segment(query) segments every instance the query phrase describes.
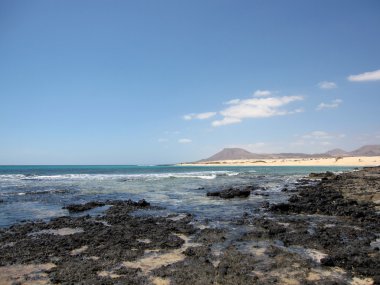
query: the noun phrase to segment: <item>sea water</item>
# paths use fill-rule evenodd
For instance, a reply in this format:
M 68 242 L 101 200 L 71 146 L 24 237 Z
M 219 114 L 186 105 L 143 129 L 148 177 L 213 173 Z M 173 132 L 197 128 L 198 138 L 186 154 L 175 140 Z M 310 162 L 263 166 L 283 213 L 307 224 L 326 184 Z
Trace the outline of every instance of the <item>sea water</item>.
M 258 211 L 263 202 L 275 203 L 285 201 L 291 194 L 281 191 L 285 186 L 289 189 L 295 188 L 297 180 L 313 172 L 333 171 L 337 172 L 353 170 L 347 167 L 269 167 L 247 166 L 241 167 L 233 166 L 219 166 L 215 167 L 203 166 L 176 166 L 172 165 L 162 166 L 103 166 L 0 166 L 0 227 L 6 227 L 20 221 L 46 219 L 70 214 L 62 207 L 74 203 L 84 203 L 90 201 L 104 201 L 108 199 L 129 199 L 136 200 L 145 199 L 153 205 L 163 207 L 167 213 L 189 213 L 199 220 L 209 220 L 220 223 L 239 217 L 245 212 L 251 212 Z M 206 197 L 206 193 L 231 187 L 241 187 L 249 185 L 256 186 L 258 190 L 247 198 L 226 200 L 215 197 Z

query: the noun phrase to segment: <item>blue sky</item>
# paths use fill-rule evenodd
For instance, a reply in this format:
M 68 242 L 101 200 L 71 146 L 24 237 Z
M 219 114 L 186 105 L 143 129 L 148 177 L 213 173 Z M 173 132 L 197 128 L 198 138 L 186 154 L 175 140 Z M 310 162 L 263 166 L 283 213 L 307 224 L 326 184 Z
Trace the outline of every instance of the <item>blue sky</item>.
M 351 150 L 365 144 L 380 143 L 380 53 L 380 2 L 376 0 L 360 1 L 294 1 L 223 1 L 100 1 L 96 0 L 26 1 L 2 0 L 0 8 L 0 164 L 134 164 L 167 163 L 196 160 L 209 156 L 224 147 L 242 147 L 255 152 L 319 152 L 338 147 Z

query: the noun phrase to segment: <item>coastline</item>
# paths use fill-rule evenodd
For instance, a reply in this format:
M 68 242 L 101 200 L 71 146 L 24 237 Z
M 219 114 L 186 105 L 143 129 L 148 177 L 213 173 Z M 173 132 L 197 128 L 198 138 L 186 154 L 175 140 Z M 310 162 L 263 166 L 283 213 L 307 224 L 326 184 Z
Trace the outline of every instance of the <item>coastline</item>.
M 283 159 L 279 158 L 277 159 L 248 159 L 232 160 L 210 161 L 204 162 L 182 163 L 176 164 L 179 166 L 337 166 L 358 167 L 362 167 L 375 166 L 380 165 L 380 156 L 357 156 L 359 157 L 319 158 L 289 158 Z
M 242 209 L 240 217 L 230 217 L 229 226 L 216 227 L 206 223 L 199 226 L 195 217 L 184 214 L 165 216 L 134 216 L 133 211 L 153 211 L 157 209 L 144 200 L 138 202 L 128 201 L 95 201 L 82 205 L 69 205 L 68 209 L 74 212 L 84 212 L 97 207 L 109 206 L 102 216 L 64 216 L 47 222 L 37 221 L 17 224 L 5 229 L 0 229 L 0 284 L 149 284 L 158 285 L 181 284 L 219 284 L 223 285 L 238 284 L 348 284 L 363 285 L 380 284 L 380 242 L 379 238 L 380 220 L 379 210 L 380 202 L 380 166 L 357 171 L 338 174 L 329 173 L 313 174 L 299 180 L 294 188 L 283 188 L 281 193 L 288 198 L 287 202 L 270 204 L 264 203 L 258 209 Z M 251 195 L 266 195 L 267 189 L 251 188 Z M 228 200 L 237 203 L 245 198 Z M 206 195 L 207 189 L 200 189 Z

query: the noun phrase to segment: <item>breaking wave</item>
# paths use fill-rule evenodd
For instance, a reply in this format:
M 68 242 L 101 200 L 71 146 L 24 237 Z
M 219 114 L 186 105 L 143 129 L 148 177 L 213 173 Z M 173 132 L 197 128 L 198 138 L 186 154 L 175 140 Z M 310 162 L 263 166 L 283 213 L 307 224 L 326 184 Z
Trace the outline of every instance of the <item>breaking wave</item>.
M 125 181 L 138 180 L 150 180 L 173 179 L 177 178 L 200 179 L 204 179 L 208 180 L 217 178 L 219 176 L 234 176 L 239 175 L 239 172 L 227 171 L 201 171 L 199 172 L 168 173 L 135 174 L 72 174 L 50 175 L 11 174 L 4 175 L 0 175 L 0 181 L 53 181 L 76 180 L 116 180 L 121 182 Z

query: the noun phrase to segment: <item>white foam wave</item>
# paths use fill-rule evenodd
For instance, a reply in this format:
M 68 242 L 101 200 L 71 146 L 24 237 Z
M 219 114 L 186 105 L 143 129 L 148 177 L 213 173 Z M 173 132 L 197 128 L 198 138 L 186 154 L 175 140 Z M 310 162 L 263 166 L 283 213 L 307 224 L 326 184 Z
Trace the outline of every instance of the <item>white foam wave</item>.
M 219 176 L 235 176 L 239 174 L 238 172 L 226 171 L 204 171 L 200 172 L 195 172 L 173 173 L 161 173 L 139 174 L 73 174 L 51 175 L 32 175 L 14 174 L 0 175 L 0 181 L 20 181 L 18 180 L 27 181 L 45 181 L 45 180 L 49 181 L 72 180 L 116 180 L 120 181 L 139 180 L 157 180 L 164 179 L 183 178 L 204 179 L 208 180 L 217 178 Z

